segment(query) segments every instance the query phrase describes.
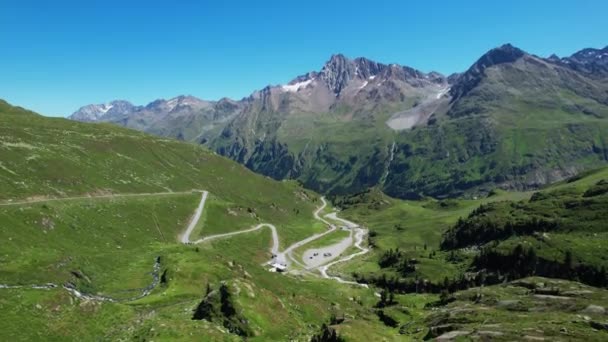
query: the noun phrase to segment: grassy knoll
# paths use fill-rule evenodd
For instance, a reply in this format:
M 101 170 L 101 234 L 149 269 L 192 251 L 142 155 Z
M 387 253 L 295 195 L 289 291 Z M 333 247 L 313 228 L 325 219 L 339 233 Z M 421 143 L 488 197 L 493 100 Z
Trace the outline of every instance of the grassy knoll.
M 303 189 L 294 182 L 278 182 L 256 174 L 226 158 L 221 157 L 197 145 L 152 136 L 107 124 L 85 124 L 58 118 L 46 118 L 18 107 L 14 107 L 4 102 L 0 102 L 0 200 L 5 202 L 33 198 L 57 198 L 71 196 L 129 193 L 149 193 L 173 191 L 207 190 L 220 201 L 211 201 L 210 211 L 211 219 L 210 229 L 242 229 L 253 222 L 242 214 L 243 225 L 233 225 L 237 219 L 231 220 L 229 211 L 232 207 L 245 209 L 256 221 L 274 223 L 279 230 L 285 230 L 284 244 L 288 244 L 319 230 L 310 214 L 319 204 L 317 196 Z

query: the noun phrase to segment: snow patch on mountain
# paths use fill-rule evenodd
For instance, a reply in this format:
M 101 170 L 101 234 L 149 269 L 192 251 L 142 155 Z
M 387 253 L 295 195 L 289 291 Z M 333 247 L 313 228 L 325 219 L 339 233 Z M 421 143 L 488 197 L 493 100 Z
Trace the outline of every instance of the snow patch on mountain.
M 306 87 L 314 81 L 310 79 L 305 81 L 299 82 L 293 84 L 283 85 L 281 87 L 283 91 L 290 92 L 296 92 Z
M 114 107 L 113 105 L 109 104 L 103 104 L 99 109 L 100 112 L 104 114 L 108 112 L 108 111 Z

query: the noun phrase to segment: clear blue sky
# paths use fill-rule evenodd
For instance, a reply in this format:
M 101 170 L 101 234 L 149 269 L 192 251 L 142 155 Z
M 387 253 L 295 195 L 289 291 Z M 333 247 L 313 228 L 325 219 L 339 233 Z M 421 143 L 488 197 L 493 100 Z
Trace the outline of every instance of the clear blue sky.
M 68 115 L 82 105 L 126 98 L 136 104 L 144 104 L 158 98 L 168 98 L 181 94 L 189 94 L 206 99 L 217 99 L 225 96 L 239 99 L 268 84 L 281 84 L 310 70 L 318 70 L 331 55 L 339 52 L 351 57 L 363 56 L 383 62 L 404 64 L 426 71 L 436 70 L 446 74 L 464 70 L 488 49 L 509 42 L 532 53 L 544 56 L 551 54 L 568 55 L 582 48 L 608 46 L 608 1 L 563 0 L 537 1 L 414 1 L 396 0 L 350 1 L 312 0 L 210 1 L 60 1 L 0 0 L 0 98 L 47 115 Z

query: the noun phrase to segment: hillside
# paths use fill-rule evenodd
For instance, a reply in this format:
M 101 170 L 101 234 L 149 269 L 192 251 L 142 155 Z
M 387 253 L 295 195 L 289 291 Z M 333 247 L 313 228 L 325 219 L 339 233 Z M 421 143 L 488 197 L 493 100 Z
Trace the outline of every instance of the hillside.
M 326 224 L 312 214 L 314 209 L 323 209 L 317 195 L 291 182 L 278 182 L 257 174 L 234 162 L 196 145 L 156 137 L 107 124 L 87 124 L 61 119 L 52 119 L 0 102 L 0 133 L 1 165 L 0 237 L 3 241 L 0 258 L 0 340 L 167 340 L 240 340 L 243 335 L 253 340 L 309 339 L 336 315 L 354 317 L 343 324 L 345 337 L 363 333 L 371 339 L 390 337 L 370 308 L 375 298 L 371 290 L 358 286 L 339 286 L 336 281 L 310 275 L 284 275 L 269 271 L 268 261 L 277 258 L 271 254 L 271 244 L 281 252 L 294 243 L 327 231 Z M 199 204 L 204 210 L 195 224 L 189 244 L 179 242 Z M 215 296 L 219 290 L 217 311 L 212 316 L 197 308 Z M 202 202 L 200 191 L 210 192 L 206 202 Z M 271 234 L 270 225 L 275 226 L 277 239 Z M 265 229 L 251 230 L 262 223 Z
M 350 59 L 342 55 L 334 55 L 320 70 L 307 73 L 284 85 L 266 87 L 241 100 L 212 102 L 198 100 L 182 106 L 176 104 L 188 97 L 156 101 L 135 112 L 125 113 L 117 119 L 114 115 L 101 115 L 96 121 L 108 121 L 160 135 L 201 143 L 257 172 L 278 179 L 297 179 L 310 189 L 332 194 L 351 194 L 377 185 L 393 197 L 413 199 L 428 196 L 439 197 L 482 194 L 497 186 L 506 189 L 532 189 L 566 178 L 584 170 L 604 165 L 607 161 L 606 142 L 608 104 L 604 57 L 606 49 L 587 49 L 568 57 L 540 58 L 507 44 L 486 53 L 465 72 L 447 77 L 434 72 L 426 73 L 406 66 L 379 63 L 365 58 Z M 154 113 L 150 107 L 166 109 Z M 81 119 L 81 111 L 71 117 Z
M 507 340 L 527 338 L 583 338 L 600 341 L 604 335 L 605 290 L 604 247 L 600 238 L 605 224 L 606 169 L 585 173 L 537 192 L 507 192 L 495 189 L 485 198 L 405 201 L 389 197 L 376 188 L 354 195 L 332 197 L 333 202 L 343 210 L 339 217 L 317 195 L 291 182 L 276 182 L 197 145 L 156 137 L 107 124 L 87 124 L 61 119 L 46 118 L 4 102 L 0 104 L 3 192 L 0 204 L 0 237 L 4 242 L 0 259 L 0 337 L 11 340 L 121 339 L 134 340 L 314 340 L 316 336 L 339 336 L 346 340 L 418 341 L 435 337 L 492 338 Z M 290 262 L 287 273 L 268 272 L 268 260 L 279 260 L 277 253 Z M 515 263 L 513 268 L 503 269 L 504 258 L 537 261 Z M 192 226 L 192 236 L 183 243 L 186 226 Z M 546 312 L 551 312 L 551 325 L 545 326 Z M 203 210 L 197 223 L 195 214 L 197 205 Z M 315 251 L 328 261 L 314 261 Z M 532 230 L 519 229 L 533 221 Z M 340 254 L 337 260 L 326 251 Z M 530 316 L 514 315 L 514 310 Z
M 608 169 L 604 168 L 585 173 L 551 185 L 537 192 L 506 192 L 494 189 L 486 198 L 409 201 L 396 200 L 374 190 L 351 196 L 337 197 L 334 202 L 342 208 L 345 216 L 370 227 L 369 244 L 374 247 L 372 255 L 340 267 L 342 272 L 351 274 L 354 279 L 374 284 L 390 294 L 419 298 L 421 293 L 439 294 L 438 299 L 427 299 L 423 317 L 412 317 L 404 334 L 412 336 L 420 324 L 427 327 L 426 339 L 441 336 L 446 339 L 459 337 L 463 339 L 522 340 L 529 336 L 553 340 L 575 340 L 586 339 L 597 341 L 605 339 L 605 322 L 606 254 L 605 235 L 608 218 L 606 209 Z M 402 321 L 400 303 L 386 304 L 385 315 Z

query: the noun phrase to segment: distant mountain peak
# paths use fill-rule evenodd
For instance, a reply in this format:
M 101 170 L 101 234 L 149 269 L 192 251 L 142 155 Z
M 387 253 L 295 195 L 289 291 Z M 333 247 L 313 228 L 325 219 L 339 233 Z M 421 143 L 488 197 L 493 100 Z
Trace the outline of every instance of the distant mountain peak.
M 512 63 L 527 55 L 524 51 L 508 43 L 501 46 L 491 49 L 483 55 L 464 73 L 458 76 L 457 80 L 453 79 L 456 83 L 451 89 L 450 93 L 452 93 L 453 101 L 465 95 L 479 83 L 485 74 L 485 70 L 493 66 L 508 63 Z
M 585 75 L 591 78 L 603 78 L 608 77 L 608 45 L 602 49 L 588 48 L 583 49 L 567 57 L 556 59 L 548 58 L 549 61 L 560 64 Z
M 353 62 L 341 54 L 334 54 L 326 64 L 325 64 L 320 73 L 322 78 L 334 94 L 339 95 L 341 91 L 355 75 L 355 66 Z
M 351 80 L 355 79 L 366 80 L 379 74 L 388 67 L 384 64 L 379 63 L 363 57 L 359 57 L 351 60 L 342 54 L 333 54 L 325 64 L 319 74 L 321 78 L 328 86 L 331 91 L 338 97 L 342 91 L 348 84 Z
M 525 55 L 527 54 L 522 50 L 508 43 L 499 47 L 492 49 L 483 55 L 474 65 L 480 68 L 486 68 L 494 65 L 514 62 Z
M 177 109 L 178 108 L 189 107 L 195 109 L 202 108 L 210 105 L 210 103 L 206 101 L 200 99 L 191 95 L 182 95 L 175 97 L 168 100 L 162 99 L 158 99 L 148 104 L 145 108 L 149 110 L 161 112 L 169 112 Z
M 101 104 L 92 104 L 81 107 L 77 111 L 72 114 L 71 118 L 75 120 L 92 122 L 99 121 L 102 117 L 107 116 L 114 116 L 126 114 L 130 112 L 137 107 L 132 104 L 128 101 L 124 100 L 115 100 L 110 102 Z
M 337 54 L 332 54 L 328 62 L 327 63 L 337 62 L 342 61 L 347 62 L 345 61 L 349 61 L 349 57 L 348 59 L 344 54 L 340 53 L 335 53 Z

